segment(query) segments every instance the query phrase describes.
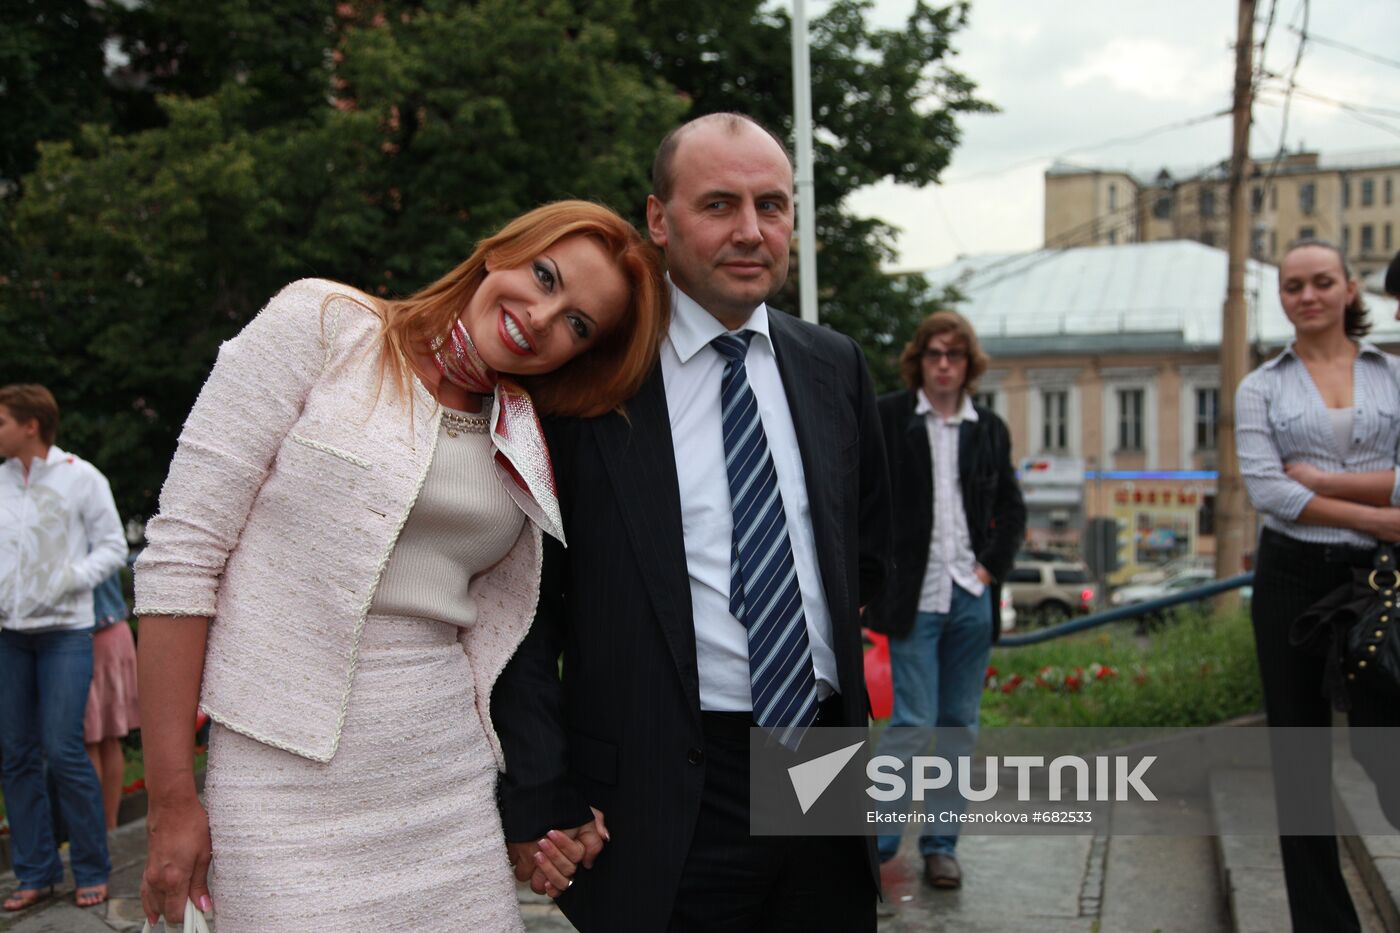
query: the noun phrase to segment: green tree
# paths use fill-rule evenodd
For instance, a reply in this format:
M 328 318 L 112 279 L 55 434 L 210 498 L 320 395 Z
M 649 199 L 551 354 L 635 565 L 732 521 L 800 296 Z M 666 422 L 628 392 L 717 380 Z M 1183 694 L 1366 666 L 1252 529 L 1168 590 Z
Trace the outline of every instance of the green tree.
M 75 133 L 81 123 L 105 119 L 108 115 L 105 91 L 103 42 L 107 39 L 109 26 L 101 7 L 82 0 L 0 0 L 0 88 L 0 114 L 0 181 L 14 181 L 33 168 L 37 157 L 36 144 L 39 140 L 65 138 Z

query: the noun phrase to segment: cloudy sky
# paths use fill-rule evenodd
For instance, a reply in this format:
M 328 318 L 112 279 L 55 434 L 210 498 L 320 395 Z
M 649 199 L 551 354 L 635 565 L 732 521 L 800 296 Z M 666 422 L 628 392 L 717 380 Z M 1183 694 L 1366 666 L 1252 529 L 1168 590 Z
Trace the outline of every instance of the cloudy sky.
M 856 193 L 851 204 L 860 213 L 880 216 L 902 228 L 900 269 L 924 269 L 947 263 L 960 254 L 1028 250 L 1042 245 L 1043 172 L 1054 158 L 1146 172 L 1166 166 L 1189 172 L 1229 156 L 1230 128 L 1228 116 L 1132 142 L 1103 144 L 1230 108 L 1236 4 L 1230 0 L 972 0 L 970 27 L 958 37 L 956 65 L 979 84 L 982 95 L 1002 108 L 1000 114 L 963 118 L 964 138 L 941 185 L 917 189 L 881 185 Z M 1400 158 L 1400 4 L 1400 0 L 1277 0 L 1264 65 L 1278 77 L 1269 86 L 1282 88 L 1296 57 L 1305 4 L 1310 18 L 1286 133 L 1286 145 L 1332 152 L 1394 150 Z M 1277 151 L 1283 112 L 1281 92 L 1265 93 L 1255 107 L 1252 149 L 1256 156 Z M 914 0 L 875 0 L 874 20 L 885 27 L 900 25 Z M 1301 93 L 1391 112 L 1365 113 L 1367 122 Z M 1340 43 L 1389 60 L 1379 63 L 1331 44 Z M 809 0 L 809 16 L 819 15 L 827 3 Z M 1258 0 L 1260 21 L 1268 14 L 1271 0 Z

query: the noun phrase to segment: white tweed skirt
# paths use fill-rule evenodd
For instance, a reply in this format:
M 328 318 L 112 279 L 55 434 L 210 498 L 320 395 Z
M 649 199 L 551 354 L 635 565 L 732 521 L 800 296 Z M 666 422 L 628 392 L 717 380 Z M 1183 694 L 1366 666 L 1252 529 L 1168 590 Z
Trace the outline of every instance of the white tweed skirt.
M 213 725 L 205 790 L 213 843 L 212 892 L 218 933 L 266 933 L 315 931 L 519 931 L 523 929 L 495 796 L 496 767 L 475 707 L 472 674 L 453 627 L 446 623 L 371 615 L 366 621 L 340 747 L 330 763 L 319 763 L 263 744 L 217 724 Z

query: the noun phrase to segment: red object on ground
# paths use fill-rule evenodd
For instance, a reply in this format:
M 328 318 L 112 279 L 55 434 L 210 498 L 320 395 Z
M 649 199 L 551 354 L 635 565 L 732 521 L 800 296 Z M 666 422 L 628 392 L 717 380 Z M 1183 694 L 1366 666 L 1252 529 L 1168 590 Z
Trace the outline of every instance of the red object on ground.
M 865 629 L 864 636 L 870 643 L 864 654 L 864 672 L 873 718 L 878 719 L 888 718 L 892 714 L 893 700 L 893 693 L 888 641 L 887 637 Z

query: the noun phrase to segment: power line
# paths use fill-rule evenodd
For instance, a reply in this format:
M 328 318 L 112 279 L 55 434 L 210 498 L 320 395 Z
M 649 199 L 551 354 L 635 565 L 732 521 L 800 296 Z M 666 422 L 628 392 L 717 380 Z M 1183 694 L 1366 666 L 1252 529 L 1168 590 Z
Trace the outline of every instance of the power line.
M 1360 108 L 1350 104 L 1307 92 L 1298 89 L 1296 93 L 1301 98 L 1335 108 L 1347 114 L 1357 121 L 1400 137 L 1400 126 L 1369 115 Z
M 941 181 L 940 186 L 948 186 L 1003 175 L 1020 168 L 1046 161 L 1056 161 L 1083 152 L 1141 141 L 1169 131 L 1191 127 L 1230 115 L 1230 108 L 1195 116 L 1159 126 L 1128 136 L 1117 137 L 1086 146 L 1078 146 L 1054 155 L 1029 157 L 998 169 L 977 172 Z
M 1310 17 L 1310 0 L 1301 0 L 1299 9 L 1295 11 L 1295 18 L 1301 11 L 1302 27 L 1297 32 L 1298 40 L 1292 65 L 1290 69 L 1283 101 L 1283 108 L 1278 139 L 1278 148 L 1263 181 L 1263 192 L 1267 197 L 1286 153 L 1287 135 L 1292 99 L 1296 89 L 1296 80 L 1308 39 L 1308 28 Z M 1261 54 L 1260 67 L 1262 72 L 1264 62 Z M 1271 20 L 1273 11 L 1271 6 Z
M 1299 96 L 1340 108 L 1362 113 L 1385 117 L 1400 118 L 1400 109 L 1380 106 L 1360 104 L 1341 100 L 1317 93 L 1301 86 L 1295 86 L 1296 92 Z
M 1306 34 L 1306 26 L 1303 32 L 1309 40 L 1322 45 L 1345 51 L 1362 58 L 1378 63 L 1393 67 L 1400 68 L 1400 61 L 1376 54 L 1367 50 L 1315 34 Z M 1289 26 L 1290 31 L 1301 32 L 1294 27 Z

